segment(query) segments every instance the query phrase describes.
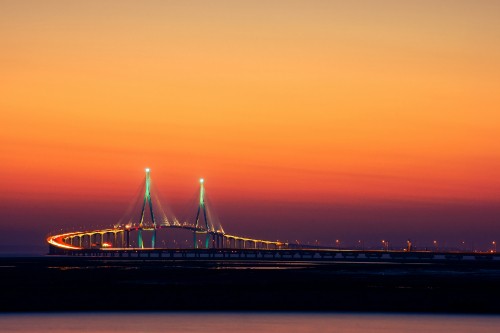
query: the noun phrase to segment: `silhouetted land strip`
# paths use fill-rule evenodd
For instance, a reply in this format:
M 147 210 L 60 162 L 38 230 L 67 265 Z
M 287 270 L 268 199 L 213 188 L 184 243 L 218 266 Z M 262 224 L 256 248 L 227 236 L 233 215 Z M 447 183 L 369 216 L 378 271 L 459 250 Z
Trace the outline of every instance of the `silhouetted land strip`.
M 432 312 L 480 313 L 500 313 L 500 261 L 457 261 L 430 263 L 424 261 L 407 263 L 375 261 L 369 263 L 344 261 L 332 262 L 298 262 L 199 260 L 144 259 L 46 256 L 33 258 L 0 258 L 0 277 L 2 284 L 0 311 L 76 311 L 147 310 L 272 310 L 349 311 Z

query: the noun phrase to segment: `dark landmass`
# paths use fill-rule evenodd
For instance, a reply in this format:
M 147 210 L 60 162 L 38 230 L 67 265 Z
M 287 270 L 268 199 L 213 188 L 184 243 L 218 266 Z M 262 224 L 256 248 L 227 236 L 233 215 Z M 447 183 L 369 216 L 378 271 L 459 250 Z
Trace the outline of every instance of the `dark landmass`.
M 0 311 L 6 312 L 25 311 L 83 311 L 182 310 L 334 311 L 476 313 L 500 313 L 500 261 L 455 261 L 436 263 L 416 262 L 408 263 L 386 262 L 289 262 L 225 260 L 185 260 L 76 257 L 47 256 L 28 258 L 0 258 L 0 279 L 2 286 L 0 301 Z

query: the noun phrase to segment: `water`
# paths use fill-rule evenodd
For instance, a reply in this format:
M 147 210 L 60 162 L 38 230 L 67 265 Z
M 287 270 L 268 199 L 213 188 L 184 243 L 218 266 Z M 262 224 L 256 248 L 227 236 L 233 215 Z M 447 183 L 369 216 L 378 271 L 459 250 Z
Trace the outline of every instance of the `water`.
M 500 328 L 500 316 L 460 315 L 382 314 L 304 313 L 197 313 L 157 313 L 126 312 L 122 313 L 72 313 L 0 314 L 0 332 L 49 332 L 54 333 L 65 332 L 173 332 L 193 333 L 198 332 L 208 333 L 235 332 L 271 332 L 275 333 L 284 332 L 342 332 L 349 333 L 372 332 L 388 333 L 415 332 L 444 332 L 465 333 L 498 332 Z

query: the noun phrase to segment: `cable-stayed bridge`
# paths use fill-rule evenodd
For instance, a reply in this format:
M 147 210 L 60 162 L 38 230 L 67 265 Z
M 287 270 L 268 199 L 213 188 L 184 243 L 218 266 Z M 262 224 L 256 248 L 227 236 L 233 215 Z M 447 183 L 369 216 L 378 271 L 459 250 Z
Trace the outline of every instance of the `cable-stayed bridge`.
M 74 231 L 52 235 L 47 238 L 50 254 L 62 254 L 78 256 L 144 257 L 159 257 L 175 259 L 245 259 L 299 261 L 337 260 L 359 261 L 414 261 L 427 262 L 465 260 L 483 261 L 481 260 L 500 260 L 496 250 L 488 252 L 442 251 L 413 251 L 410 246 L 403 250 L 389 250 L 387 244 L 384 250 L 354 250 L 307 245 L 237 236 L 225 232 L 206 195 L 204 180 L 200 178 L 200 186 L 192 212 L 192 217 L 179 220 L 163 205 L 151 181 L 150 170 L 146 169 L 144 181 L 135 199 L 118 223 L 109 228 Z M 176 230 L 180 230 L 191 235 L 191 240 L 167 243 L 158 241 L 158 235 L 160 231 L 170 234 Z
M 243 237 L 226 233 L 207 201 L 204 183 L 204 179 L 200 179 L 200 185 L 195 217 L 191 220 L 180 221 L 164 208 L 156 192 L 152 190 L 152 185 L 149 167 L 138 197 L 129 207 L 124 215 L 117 224 L 110 228 L 69 232 L 56 235 L 52 235 L 47 238 L 51 253 L 74 252 L 89 250 L 131 250 L 144 250 L 163 249 L 157 243 L 157 234 L 160 229 L 182 229 L 192 233 L 192 244 L 183 244 L 183 248 L 200 249 L 220 249 L 224 248 L 237 249 L 284 249 L 290 245 L 285 242 L 267 240 Z M 170 248 L 177 248 L 180 243 L 174 243 Z M 149 236 L 148 242 L 144 237 Z

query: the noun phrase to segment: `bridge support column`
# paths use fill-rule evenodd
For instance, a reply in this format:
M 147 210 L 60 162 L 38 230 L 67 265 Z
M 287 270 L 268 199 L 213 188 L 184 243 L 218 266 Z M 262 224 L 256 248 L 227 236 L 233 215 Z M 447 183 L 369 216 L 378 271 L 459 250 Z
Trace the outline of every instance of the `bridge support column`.
M 152 238 L 152 246 L 153 250 L 155 248 L 156 238 L 156 226 L 154 226 L 154 228 Z
M 142 229 L 139 229 L 138 232 L 138 247 L 140 248 L 144 248 L 144 245 L 142 235 Z

